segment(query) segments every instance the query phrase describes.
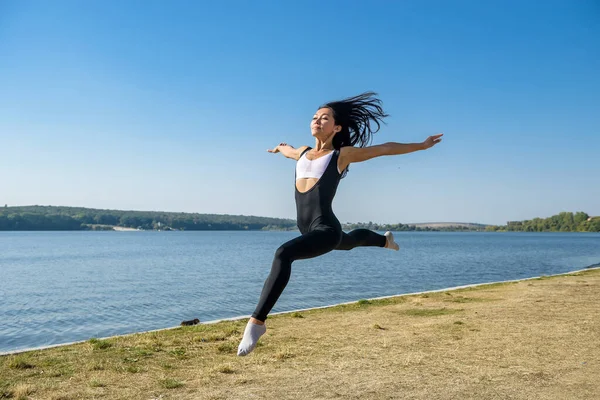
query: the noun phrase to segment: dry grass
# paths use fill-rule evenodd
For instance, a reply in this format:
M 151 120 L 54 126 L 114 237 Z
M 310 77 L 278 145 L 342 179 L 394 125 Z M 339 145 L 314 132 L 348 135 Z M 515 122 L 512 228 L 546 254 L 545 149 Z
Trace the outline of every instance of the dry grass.
M 268 322 L 268 331 L 250 357 L 240 358 L 234 355 L 246 321 L 192 326 L 172 330 L 134 335 L 0 357 L 0 398 L 65 400 L 74 399 L 448 399 L 592 399 L 600 392 L 600 269 L 570 275 L 445 292 L 392 298 L 271 317 Z

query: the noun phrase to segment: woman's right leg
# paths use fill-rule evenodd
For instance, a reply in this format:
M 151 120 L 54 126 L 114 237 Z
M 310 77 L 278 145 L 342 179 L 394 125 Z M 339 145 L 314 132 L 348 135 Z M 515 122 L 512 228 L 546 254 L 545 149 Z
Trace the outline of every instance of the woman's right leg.
M 277 249 L 272 265 L 270 273 L 264 284 L 258 304 L 252 316 L 252 317 L 264 322 L 289 281 L 291 273 L 291 265 L 294 260 L 313 258 L 326 253 L 334 249 L 339 242 L 340 233 L 333 230 L 314 230 L 291 240 L 285 243 Z

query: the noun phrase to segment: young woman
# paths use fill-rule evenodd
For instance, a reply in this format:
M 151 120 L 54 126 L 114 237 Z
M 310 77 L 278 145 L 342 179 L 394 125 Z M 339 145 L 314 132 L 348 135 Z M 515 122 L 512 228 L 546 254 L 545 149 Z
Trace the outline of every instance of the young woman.
M 395 242 L 391 231 L 382 235 L 366 229 L 356 229 L 347 234 L 343 232 L 341 226 L 332 209 L 332 204 L 340 179 L 347 174 L 350 164 L 365 161 L 379 156 L 404 154 L 430 148 L 441 141 L 442 134 L 431 136 L 421 143 L 405 144 L 392 142 L 368 147 L 374 133 L 378 131 L 386 115 L 381 106 L 381 102 L 372 91 L 357 96 L 325 104 L 318 109 L 311 122 L 312 135 L 315 139 L 315 148 L 304 146 L 297 149 L 283 142 L 268 152 L 281 154 L 296 161 L 296 185 L 295 195 L 297 210 L 297 224 L 302 235 L 285 243 L 277 249 L 270 273 L 263 287 L 259 302 L 246 327 L 243 338 L 238 348 L 238 356 L 245 356 L 254 349 L 259 339 L 266 331 L 265 320 L 289 281 L 292 261 L 317 257 L 333 250 L 349 250 L 361 246 L 376 246 L 398 250 L 399 246 Z

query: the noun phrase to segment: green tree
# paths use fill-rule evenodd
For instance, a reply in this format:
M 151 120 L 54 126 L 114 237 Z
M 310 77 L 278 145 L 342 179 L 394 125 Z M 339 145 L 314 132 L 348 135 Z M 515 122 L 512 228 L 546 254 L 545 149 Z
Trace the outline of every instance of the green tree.
M 588 227 L 588 231 L 593 232 L 600 232 L 600 217 L 595 217 L 597 218 L 593 218 L 589 223 Z
M 587 213 L 583 212 L 576 212 L 575 216 L 574 217 L 574 221 L 575 225 L 578 225 L 582 223 L 583 222 L 588 221 L 586 220 L 590 217 L 589 216 Z

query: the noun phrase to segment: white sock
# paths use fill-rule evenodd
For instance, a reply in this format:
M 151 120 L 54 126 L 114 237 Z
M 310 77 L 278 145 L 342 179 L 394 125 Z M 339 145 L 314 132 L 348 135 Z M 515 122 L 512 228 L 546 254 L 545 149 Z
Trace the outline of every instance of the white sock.
M 266 324 L 260 325 L 248 321 L 248 323 L 245 329 L 242 341 L 239 345 L 237 355 L 240 356 L 245 356 L 252 352 L 256 346 L 258 340 L 266 331 Z
M 394 240 L 394 238 L 392 232 L 388 231 L 383 235 L 387 237 L 387 240 L 386 247 L 397 251 L 399 250 L 399 246 Z

